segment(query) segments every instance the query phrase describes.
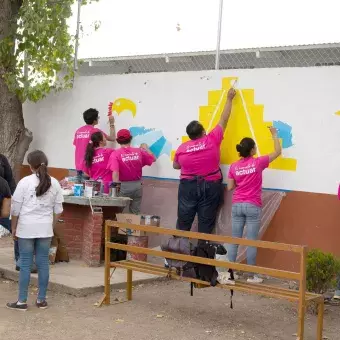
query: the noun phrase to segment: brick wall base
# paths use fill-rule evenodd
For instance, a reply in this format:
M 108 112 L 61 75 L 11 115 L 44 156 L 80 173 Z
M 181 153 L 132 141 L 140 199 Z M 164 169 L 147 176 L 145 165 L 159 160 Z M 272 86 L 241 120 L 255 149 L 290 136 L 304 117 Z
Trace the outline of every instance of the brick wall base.
M 59 222 L 57 227 L 64 240 L 71 259 L 83 259 L 88 266 L 100 266 L 103 256 L 104 224 L 106 219 L 114 219 L 117 212 L 120 212 L 120 209 L 115 207 L 103 207 L 103 212 L 92 214 L 91 208 L 88 206 L 81 206 L 70 204 L 64 204 L 64 210 L 61 218 L 62 222 Z

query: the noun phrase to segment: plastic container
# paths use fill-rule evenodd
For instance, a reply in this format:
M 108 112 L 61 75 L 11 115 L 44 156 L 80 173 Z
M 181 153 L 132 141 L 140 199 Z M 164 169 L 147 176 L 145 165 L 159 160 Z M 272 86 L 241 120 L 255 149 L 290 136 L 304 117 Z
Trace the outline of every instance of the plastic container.
M 148 248 L 148 236 L 128 236 L 127 243 L 127 245 L 135 246 L 140 247 Z M 127 253 L 127 260 L 131 260 L 147 262 L 147 254 Z
M 83 185 L 81 184 L 75 184 L 73 187 L 73 192 L 74 196 L 79 197 L 83 195 Z

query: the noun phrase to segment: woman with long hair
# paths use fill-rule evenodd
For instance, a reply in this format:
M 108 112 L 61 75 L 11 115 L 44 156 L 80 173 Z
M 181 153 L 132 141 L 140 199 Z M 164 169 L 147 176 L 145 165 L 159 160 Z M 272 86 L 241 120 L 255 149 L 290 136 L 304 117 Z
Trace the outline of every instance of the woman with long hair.
M 232 237 L 239 238 L 243 236 L 244 227 L 247 226 L 247 238 L 253 240 L 257 240 L 261 224 L 262 202 L 261 198 L 262 190 L 262 173 L 269 165 L 273 161 L 281 154 L 281 146 L 277 135 L 277 131 L 274 127 L 270 127 L 270 131 L 274 142 L 274 153 L 254 158 L 257 152 L 256 144 L 254 140 L 250 138 L 243 138 L 241 142 L 236 147 L 241 159 L 231 165 L 228 176 L 228 182 L 227 186 L 229 191 L 235 189 L 233 193 L 232 210 Z M 247 247 L 247 265 L 256 265 L 257 248 L 253 247 Z M 228 257 L 230 262 L 235 262 L 237 257 L 238 245 L 232 244 L 229 247 Z M 255 283 L 260 283 L 264 281 L 256 275 L 252 277 L 248 278 L 248 282 Z
M 109 186 L 112 179 L 112 171 L 107 168 L 110 156 L 114 150 L 109 148 L 105 148 L 106 144 L 106 138 L 102 132 L 96 132 L 91 135 L 90 140 L 87 146 L 85 154 L 85 165 L 84 169 L 91 179 L 96 180 L 102 180 L 104 185 L 104 193 L 109 193 Z
M 129 212 L 132 214 L 140 214 L 140 210 L 142 199 L 142 193 L 143 193 L 141 180 L 142 176 L 142 168 L 145 166 L 149 166 L 155 162 L 156 158 L 146 144 L 142 144 L 139 148 L 131 146 L 132 138 L 130 131 L 126 129 L 121 129 L 117 134 L 117 142 L 121 147 L 112 154 L 109 161 L 108 167 L 112 172 L 112 178 L 113 182 L 121 182 L 120 196 L 132 198 L 129 207 Z
M 20 256 L 19 291 L 18 301 L 7 304 L 7 308 L 16 310 L 27 311 L 27 298 L 30 279 L 30 272 L 32 265 L 34 252 L 38 271 L 38 277 L 39 289 L 36 302 L 36 306 L 41 309 L 47 308 L 46 296 L 46 292 L 49 280 L 49 251 L 53 234 L 53 227 L 63 210 L 62 204 L 63 200 L 62 191 L 58 181 L 48 174 L 48 161 L 46 155 L 41 151 L 37 150 L 32 152 L 28 155 L 27 160 L 33 174 L 24 178 L 19 182 L 12 198 L 12 205 L 11 209 L 12 221 L 12 230 L 14 237 L 18 239 Z

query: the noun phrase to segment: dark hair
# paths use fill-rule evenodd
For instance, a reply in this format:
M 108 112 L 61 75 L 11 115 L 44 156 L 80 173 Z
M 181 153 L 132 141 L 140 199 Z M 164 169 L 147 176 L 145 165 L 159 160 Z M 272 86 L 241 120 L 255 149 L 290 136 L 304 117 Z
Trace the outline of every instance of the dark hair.
M 123 138 L 117 138 L 116 140 L 119 145 L 126 145 L 131 143 L 132 137 L 132 136 L 127 139 Z
M 83 115 L 84 120 L 86 124 L 91 125 L 96 121 L 98 121 L 99 117 L 99 114 L 98 110 L 93 108 L 90 108 L 84 112 Z
M 241 140 L 240 144 L 238 144 L 236 145 L 236 149 L 241 157 L 246 158 L 250 156 L 251 154 L 252 149 L 255 147 L 255 142 L 252 138 L 246 137 Z
M 43 151 L 37 150 L 28 154 L 27 159 L 27 161 L 31 167 L 35 172 L 39 180 L 39 184 L 36 188 L 36 196 L 38 197 L 43 195 L 50 189 L 51 185 L 51 178 L 48 172 L 47 165 L 48 167 L 48 160 L 46 156 Z
M 200 138 L 203 134 L 204 132 L 204 128 L 202 124 L 200 122 L 196 121 L 193 121 L 189 123 L 186 128 L 186 132 L 190 139 L 193 140 Z
M 91 167 L 94 155 L 95 148 L 98 148 L 100 145 L 100 141 L 101 143 L 104 139 L 103 133 L 99 131 L 94 133 L 93 133 L 90 138 L 90 140 L 87 146 L 85 154 L 85 163 L 88 168 L 90 168 Z

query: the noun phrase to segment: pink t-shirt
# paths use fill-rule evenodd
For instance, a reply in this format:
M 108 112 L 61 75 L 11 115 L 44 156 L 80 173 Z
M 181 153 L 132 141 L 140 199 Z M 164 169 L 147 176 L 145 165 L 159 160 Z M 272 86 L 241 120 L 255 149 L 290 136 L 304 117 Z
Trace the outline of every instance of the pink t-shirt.
M 96 132 L 102 132 L 104 135 L 106 139 L 108 137 L 107 136 L 104 132 L 97 128 L 91 125 L 86 125 L 81 127 L 75 132 L 75 134 L 73 144 L 75 147 L 75 166 L 77 171 L 83 170 L 84 162 L 84 158 L 86 150 L 86 148 L 89 142 L 91 135 Z
M 235 190 L 233 194 L 233 203 L 249 203 L 261 207 L 262 205 L 261 192 L 262 194 L 262 173 L 264 169 L 268 168 L 269 164 L 269 155 L 256 158 L 250 157 L 242 159 L 234 163 L 230 167 L 228 177 L 230 179 L 234 179 L 236 186 Z
M 150 154 L 142 148 L 128 147 L 121 147 L 120 149 L 116 149 L 111 155 L 110 160 L 109 158 L 108 168 L 113 172 L 119 171 L 119 180 L 122 182 L 133 181 L 137 181 L 141 179 L 142 175 L 142 168 L 145 166 L 150 166 L 155 160 L 155 156 Z
M 195 140 L 191 140 L 180 145 L 176 152 L 174 159 L 181 167 L 181 179 L 190 179 L 194 176 L 203 176 L 207 181 L 212 181 L 221 179 L 221 173 L 219 172 L 220 162 L 220 146 L 223 139 L 223 128 L 218 124 L 210 133 L 201 138 Z
M 107 193 L 109 192 L 109 186 L 112 181 L 112 171 L 107 168 L 110 157 L 114 150 L 109 148 L 96 148 L 94 154 L 93 160 L 92 162 L 92 166 L 89 168 L 86 167 L 86 163 L 84 166 L 84 171 L 89 175 L 91 179 L 96 180 L 101 179 L 104 183 L 104 192 Z

